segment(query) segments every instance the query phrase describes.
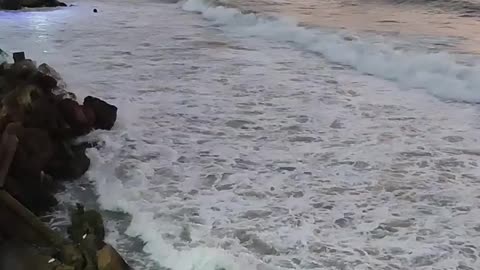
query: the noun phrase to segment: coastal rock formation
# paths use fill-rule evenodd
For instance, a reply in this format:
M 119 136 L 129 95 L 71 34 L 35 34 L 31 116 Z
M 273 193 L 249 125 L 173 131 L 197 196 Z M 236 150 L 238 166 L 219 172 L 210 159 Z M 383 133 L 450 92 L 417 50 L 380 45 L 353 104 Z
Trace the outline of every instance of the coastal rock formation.
M 16 53 L 13 64 L 4 62 L 0 64 L 0 257 L 0 269 L 21 270 L 60 270 L 127 270 L 131 268 L 111 246 L 104 242 L 105 232 L 102 216 L 95 210 L 86 210 L 80 205 L 71 213 L 71 225 L 68 229 L 69 239 L 65 239 L 44 225 L 35 215 L 42 214 L 50 210 L 58 203 L 54 196 L 64 181 L 79 178 L 89 169 L 90 161 L 85 152 L 88 147 L 94 147 L 96 143 L 75 144 L 74 139 L 96 129 L 110 129 L 114 126 L 117 115 L 117 107 L 95 97 L 86 97 L 83 104 L 78 103 L 74 94 L 66 91 L 66 85 L 54 69 L 45 64 L 37 67 L 34 61 L 24 58 L 24 53 Z
M 60 180 L 71 180 L 82 176 L 89 169 L 90 161 L 85 154 L 85 147 L 80 147 L 73 144 L 73 139 L 86 134 L 95 129 L 111 129 L 116 121 L 118 108 L 96 97 L 87 96 L 82 106 L 75 99 L 75 95 L 65 90 L 66 85 L 61 79 L 60 75 L 50 66 L 43 64 L 37 67 L 34 61 L 22 58 L 18 53 L 16 60 L 13 64 L 5 63 L 0 64 L 0 133 L 9 125 L 9 132 L 15 135 L 18 139 L 19 143 L 9 171 L 9 176 L 6 187 L 16 198 L 36 213 L 46 211 L 55 204 L 52 194 L 55 190 L 56 182 Z M 30 189 L 35 186 L 35 190 Z
M 63 7 L 67 6 L 66 4 L 57 0 L 0 0 L 0 9 L 11 10 L 18 10 L 22 8 L 22 7 L 29 8 L 51 7 L 56 7 L 60 6 Z

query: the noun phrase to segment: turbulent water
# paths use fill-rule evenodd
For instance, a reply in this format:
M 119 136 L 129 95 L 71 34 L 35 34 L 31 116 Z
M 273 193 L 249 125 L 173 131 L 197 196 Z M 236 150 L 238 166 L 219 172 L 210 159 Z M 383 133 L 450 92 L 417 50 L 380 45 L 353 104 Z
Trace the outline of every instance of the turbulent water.
M 479 269 L 480 213 L 479 129 L 480 73 L 476 46 L 478 26 L 474 2 L 456 2 L 307 0 L 219 1 L 188 0 L 176 3 L 170 1 L 84 0 L 69 8 L 20 12 L 0 12 L 0 47 L 8 52 L 25 49 L 29 57 L 51 64 L 61 72 L 70 89 L 82 96 L 93 94 L 119 106 L 119 120 L 113 131 L 97 131 L 84 139 L 101 141 L 102 148 L 89 150 L 93 165 L 86 177 L 59 196 L 66 207 L 77 200 L 105 210 L 110 232 L 107 238 L 139 269 L 205 270 L 276 269 Z M 61 228 L 66 212 L 60 209 L 56 220 Z M 473 11 L 457 10 L 458 4 Z

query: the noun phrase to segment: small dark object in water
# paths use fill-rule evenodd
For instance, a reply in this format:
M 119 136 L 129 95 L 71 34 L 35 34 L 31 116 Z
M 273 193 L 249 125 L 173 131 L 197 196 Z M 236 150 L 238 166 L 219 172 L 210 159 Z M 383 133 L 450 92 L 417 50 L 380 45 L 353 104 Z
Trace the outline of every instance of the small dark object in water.
M 93 9 L 93 12 L 96 13 L 98 12 L 97 9 Z
M 26 59 L 25 57 L 25 53 L 23 52 L 14 52 L 13 55 L 14 63 L 17 63 Z

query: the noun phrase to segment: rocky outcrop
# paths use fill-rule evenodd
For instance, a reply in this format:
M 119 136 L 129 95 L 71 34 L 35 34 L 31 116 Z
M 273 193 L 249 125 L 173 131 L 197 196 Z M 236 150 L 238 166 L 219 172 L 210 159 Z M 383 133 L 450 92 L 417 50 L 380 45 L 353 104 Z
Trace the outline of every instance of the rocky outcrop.
M 22 8 L 22 6 L 20 0 L 0 0 L 0 9 L 11 10 L 17 10 Z
M 63 7 L 67 6 L 66 4 L 57 0 L 0 0 L 0 9 L 11 10 L 18 10 L 22 8 L 22 7 L 29 8 L 51 7 Z
M 16 54 L 16 61 L 12 64 L 4 63 L 0 65 L 0 133 L 8 126 L 11 133 L 18 137 L 18 146 L 10 168 L 9 175 L 6 185 L 7 191 L 37 214 L 49 210 L 55 203 L 52 193 L 56 190 L 59 181 L 76 179 L 80 177 L 89 169 L 90 161 L 85 153 L 85 147 L 80 147 L 73 144 L 73 139 L 86 134 L 95 129 L 111 129 L 116 121 L 117 107 L 98 98 L 89 96 L 84 101 L 83 105 L 77 102 L 74 94 L 67 91 L 66 86 L 58 73 L 50 66 L 43 64 L 37 67 L 34 61 L 22 58 L 23 54 Z
M 94 147 L 95 143 L 76 145 L 74 139 L 96 129 L 111 129 L 116 121 L 117 107 L 95 97 L 87 97 L 82 105 L 77 102 L 74 94 L 66 91 L 66 85 L 54 69 L 45 64 L 37 67 L 34 61 L 24 58 L 24 54 L 15 54 L 14 64 L 0 63 L 0 200 L 0 269 L 19 270 L 60 270 L 129 270 L 129 266 L 111 246 L 104 242 L 105 232 L 102 216 L 96 211 L 86 210 L 80 205 L 71 213 L 71 225 L 68 229 L 69 240 L 64 238 L 44 225 L 35 215 L 44 213 L 57 204 L 54 194 L 65 180 L 73 180 L 82 176 L 89 169 L 90 161 L 85 152 L 88 147 Z
M 109 104 L 104 101 L 97 98 L 91 96 L 87 96 L 84 100 L 84 105 L 87 109 L 89 111 L 89 115 L 93 115 L 89 119 L 93 121 L 95 128 L 100 129 L 110 130 L 113 126 L 116 120 L 117 116 L 117 107 Z

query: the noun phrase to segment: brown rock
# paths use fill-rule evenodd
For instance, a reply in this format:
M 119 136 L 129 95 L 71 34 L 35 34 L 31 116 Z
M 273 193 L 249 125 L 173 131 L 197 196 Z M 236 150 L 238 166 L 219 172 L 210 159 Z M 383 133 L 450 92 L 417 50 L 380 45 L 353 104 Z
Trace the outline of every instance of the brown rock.
M 74 131 L 78 133 L 78 135 L 83 135 L 89 132 L 93 127 L 90 123 L 91 119 L 88 119 L 84 112 L 84 108 L 75 101 L 71 99 L 64 99 L 59 102 L 58 107 L 59 111 L 62 115 L 66 122 Z
M 91 108 L 95 115 L 95 128 L 109 130 L 113 127 L 117 117 L 117 107 L 110 104 L 100 99 L 91 96 L 87 96 L 84 100 L 84 107 Z
M 114 248 L 107 244 L 103 247 L 103 248 L 98 251 L 97 252 L 97 258 L 98 270 L 128 270 L 132 269 L 129 266 L 118 253 Z
M 57 80 L 51 76 L 44 74 L 40 72 L 37 72 L 33 80 L 42 90 L 49 92 L 53 89 L 57 87 Z
M 68 266 L 51 257 L 48 252 L 23 244 L 9 242 L 0 243 L 0 269 L 5 270 L 75 270 L 74 266 Z
M 56 80 L 58 85 L 57 86 L 63 89 L 67 88 L 66 87 L 66 83 L 63 80 L 58 72 L 52 67 L 47 64 L 43 63 L 38 67 L 38 71 L 46 75 L 48 75 L 55 79 Z
M 35 178 L 16 178 L 8 177 L 5 186 L 6 191 L 23 205 L 35 214 L 39 215 L 43 214 L 54 206 L 58 204 L 58 202 L 53 194 L 52 185 L 42 181 L 43 177 L 41 176 Z

